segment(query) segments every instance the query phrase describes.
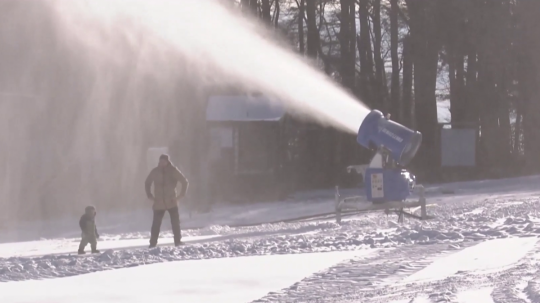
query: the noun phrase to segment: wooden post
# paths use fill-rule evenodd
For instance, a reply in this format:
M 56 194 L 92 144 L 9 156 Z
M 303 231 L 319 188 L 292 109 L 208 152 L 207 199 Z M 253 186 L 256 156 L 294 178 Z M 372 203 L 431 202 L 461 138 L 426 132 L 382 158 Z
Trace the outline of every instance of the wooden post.
M 336 219 L 336 223 L 340 224 L 341 222 L 341 214 L 340 199 L 339 190 L 339 186 L 335 186 L 335 203 Z
M 419 189 L 419 193 L 420 199 L 419 199 L 421 210 L 421 218 L 422 220 L 426 220 L 427 218 L 427 209 L 425 195 L 425 189 L 422 184 L 417 186 Z

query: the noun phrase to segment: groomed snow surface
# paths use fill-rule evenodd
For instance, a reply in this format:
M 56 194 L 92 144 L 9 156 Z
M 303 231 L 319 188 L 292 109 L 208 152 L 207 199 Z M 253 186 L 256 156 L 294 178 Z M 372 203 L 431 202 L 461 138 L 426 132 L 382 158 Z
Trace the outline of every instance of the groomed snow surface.
M 274 221 L 331 210 L 334 206 L 331 191 L 300 195 L 292 201 L 215 209 L 212 214 L 194 214 L 192 219 L 183 216 L 185 245 L 177 248 L 170 245 L 172 241 L 170 232 L 164 231 L 158 248 L 148 249 L 148 233 L 106 230 L 99 243 L 102 254 L 75 256 L 79 239 L 72 237 L 54 238 L 23 242 L 0 243 L 0 303 L 135 302 L 331 302 L 345 303 L 360 302 L 398 303 L 441 302 L 482 303 L 491 302 L 540 302 L 540 202 L 540 176 L 534 177 L 440 185 L 428 188 L 429 213 L 436 219 L 423 222 L 406 219 L 403 224 L 397 224 L 395 215 L 388 217 L 381 212 L 369 213 L 348 218 L 338 225 L 331 218 L 297 222 L 261 224 L 247 227 L 229 227 L 237 223 Z M 221 222 L 232 212 L 227 226 Z M 167 229 L 169 222 L 164 221 L 163 228 Z M 202 228 L 189 228 L 189 226 L 207 226 Z

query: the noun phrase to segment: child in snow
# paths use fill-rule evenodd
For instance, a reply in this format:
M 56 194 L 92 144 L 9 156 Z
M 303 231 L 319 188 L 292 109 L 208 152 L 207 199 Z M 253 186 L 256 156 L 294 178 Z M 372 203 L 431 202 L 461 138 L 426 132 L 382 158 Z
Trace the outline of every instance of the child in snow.
M 88 206 L 85 209 L 85 213 L 81 217 L 79 223 L 82 233 L 82 237 L 79 248 L 78 253 L 81 254 L 85 254 L 85 247 L 89 244 L 91 245 L 91 249 L 92 253 L 100 253 L 97 249 L 97 240 L 99 237 L 95 221 L 96 214 L 96 210 L 94 206 Z

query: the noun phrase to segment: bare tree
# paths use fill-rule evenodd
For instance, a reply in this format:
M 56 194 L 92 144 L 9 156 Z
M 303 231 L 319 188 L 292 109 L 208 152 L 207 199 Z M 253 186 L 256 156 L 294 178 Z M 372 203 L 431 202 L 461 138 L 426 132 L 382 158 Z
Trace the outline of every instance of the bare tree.
M 318 51 L 320 46 L 320 37 L 319 30 L 317 26 L 316 15 L 316 5 L 315 0 L 306 0 L 306 5 L 307 27 L 308 31 L 307 36 L 307 55 L 312 58 L 317 58 Z
M 374 45 L 375 77 L 374 97 L 379 105 L 384 111 L 388 111 L 389 109 L 386 98 L 387 92 L 385 77 L 384 65 L 381 48 L 382 46 L 382 39 L 381 16 L 381 0 L 373 0 L 372 3 L 373 7 L 373 11 L 372 18 L 373 19 Z
M 398 52 L 399 43 L 398 38 L 399 27 L 398 18 L 398 13 L 399 9 L 398 0 L 391 0 L 390 18 L 391 34 L 391 51 L 392 67 L 391 90 L 391 112 L 392 116 L 397 118 L 399 121 L 403 121 L 403 115 L 400 97 L 400 64 Z
M 359 0 L 359 10 L 360 34 L 357 38 L 358 42 L 358 48 L 360 64 L 360 83 L 359 91 L 362 99 L 372 106 L 377 106 L 377 101 L 373 99 L 373 95 L 371 89 L 373 74 L 373 59 L 370 34 L 369 15 L 369 0 Z
M 407 126 L 415 128 L 416 126 L 414 117 L 414 113 L 413 88 L 413 68 L 412 47 L 411 38 L 408 34 L 403 41 L 403 51 L 402 55 L 403 61 L 403 86 L 402 92 L 403 108 L 402 113 L 403 111 L 402 122 Z
M 299 47 L 299 51 L 303 56 L 305 52 L 305 45 L 304 28 L 305 8 L 305 0 L 301 0 L 299 1 L 297 0 L 298 12 L 298 31 Z
M 341 61 L 340 73 L 343 85 L 349 89 L 353 89 L 355 80 L 355 64 L 354 60 L 355 56 L 353 55 L 355 50 L 351 54 L 351 41 L 356 38 L 351 39 L 351 24 L 354 19 L 350 20 L 351 14 L 350 10 L 354 8 L 351 4 L 355 0 L 340 0 L 341 5 L 340 22 L 340 30 L 339 34 Z
M 418 163 L 421 167 L 426 168 L 435 166 L 437 146 L 438 124 L 437 111 L 436 84 L 438 71 L 439 53 L 441 43 L 437 30 L 438 5 L 441 1 L 426 1 L 406 0 L 410 17 L 411 42 L 413 45 L 412 55 L 414 67 L 414 98 L 416 125 L 417 129 L 423 134 L 423 144 L 419 151 L 419 156 L 415 159 L 423 159 Z
M 261 0 L 261 14 L 262 18 L 265 23 L 265 24 L 270 25 L 272 24 L 271 11 L 271 7 L 270 0 Z

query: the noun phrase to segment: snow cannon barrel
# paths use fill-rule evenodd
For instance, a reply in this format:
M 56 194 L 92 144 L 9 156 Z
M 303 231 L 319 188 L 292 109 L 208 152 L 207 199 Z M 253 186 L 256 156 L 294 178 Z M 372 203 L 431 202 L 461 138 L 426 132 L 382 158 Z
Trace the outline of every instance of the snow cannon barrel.
M 378 110 L 373 110 L 366 116 L 359 129 L 357 137 L 357 142 L 361 145 L 369 149 L 374 148 L 384 148 L 388 150 L 391 157 L 401 166 L 406 166 L 413 159 L 421 144 L 422 136 L 420 132 L 412 130 L 402 125 L 388 119 Z

